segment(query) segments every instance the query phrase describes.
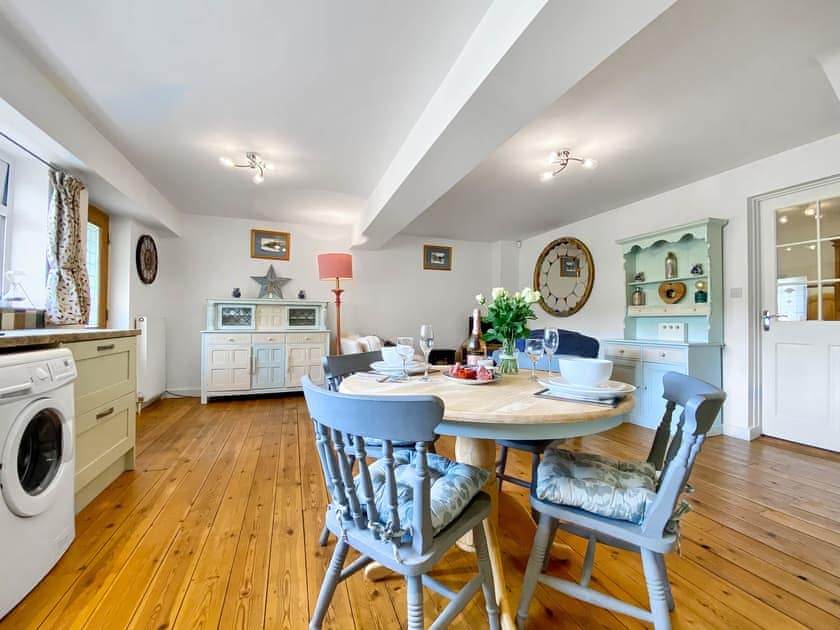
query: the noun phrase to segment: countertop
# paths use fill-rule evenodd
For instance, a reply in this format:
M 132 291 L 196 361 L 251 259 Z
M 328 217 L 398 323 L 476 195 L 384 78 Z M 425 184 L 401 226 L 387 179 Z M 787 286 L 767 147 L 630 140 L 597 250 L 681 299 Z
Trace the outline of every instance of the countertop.
M 90 328 L 45 328 L 39 329 L 7 330 L 0 337 L 0 350 L 12 348 L 19 348 L 55 345 L 62 343 L 102 339 L 106 339 L 135 336 L 140 334 L 139 329 L 112 329 Z

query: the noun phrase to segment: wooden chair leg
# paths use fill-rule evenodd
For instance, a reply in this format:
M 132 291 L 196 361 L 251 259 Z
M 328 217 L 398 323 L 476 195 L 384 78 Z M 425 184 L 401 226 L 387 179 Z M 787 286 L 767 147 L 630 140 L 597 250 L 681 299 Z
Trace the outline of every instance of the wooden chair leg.
M 479 572 L 482 578 L 482 587 L 488 619 L 489 626 L 491 630 L 500 630 L 500 621 L 499 608 L 496 599 L 494 582 L 487 543 L 484 531 L 483 523 L 473 529 L 473 539 L 476 550 Z
M 408 630 L 424 630 L 424 625 L 423 594 L 422 589 L 422 576 L 406 576 L 407 586 Z
M 322 585 L 313 614 L 312 618 L 309 625 L 310 630 L 320 630 L 325 616 L 330 604 L 336 588 L 341 579 L 340 575 L 349 549 L 349 545 L 339 538 L 329 566 L 326 571 Z
M 595 555 L 596 543 L 596 539 L 594 535 L 591 535 L 588 540 L 587 548 L 585 554 L 580 582 L 579 582 L 581 586 L 587 587 L 591 578 Z
M 673 612 L 675 608 L 675 604 L 672 593 L 666 565 L 664 554 L 656 554 L 657 564 L 659 565 L 660 571 L 664 581 L 666 589 L 666 595 L 669 611 Z
M 643 568 L 647 586 L 650 605 L 655 630 L 670 630 L 671 627 L 669 609 L 667 598 L 667 576 L 663 575 L 655 553 L 650 550 L 642 548 L 641 553 Z
M 318 542 L 319 546 L 324 547 L 328 545 L 330 533 L 329 530 L 325 525 L 322 530 Z
M 549 543 L 548 541 L 549 548 L 553 545 L 555 540 L 558 527 L 558 523 L 556 520 L 552 520 L 553 524 L 549 538 Z M 546 553 L 543 563 L 542 570 L 543 574 L 547 570 L 551 557 L 551 553 Z M 539 516 L 537 513 L 537 516 L 534 520 L 539 523 Z
M 541 459 L 540 454 L 536 453 L 532 453 L 531 478 L 531 487 L 534 488 L 538 480 L 538 470 Z M 533 521 L 539 521 L 539 515 L 537 511 L 532 508 L 531 510 Z
M 540 514 L 539 523 L 529 558 L 527 566 L 517 613 L 517 626 L 520 630 L 525 627 L 530 604 L 535 592 L 539 576 L 542 570 L 551 540 L 551 534 L 554 530 L 555 520 L 546 514 Z
M 499 491 L 501 494 L 502 485 L 503 481 L 502 476 L 505 471 L 508 452 L 508 447 L 503 445 L 500 448 L 500 455 L 498 460 L 496 463 L 496 473 L 499 483 Z

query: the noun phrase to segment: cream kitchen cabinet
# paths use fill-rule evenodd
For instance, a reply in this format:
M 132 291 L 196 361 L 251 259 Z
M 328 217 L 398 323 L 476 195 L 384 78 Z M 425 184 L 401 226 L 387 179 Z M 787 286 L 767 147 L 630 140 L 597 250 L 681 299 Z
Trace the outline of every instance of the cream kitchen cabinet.
M 75 449 L 75 507 L 78 512 L 109 485 L 123 472 L 134 468 L 134 457 L 137 403 L 136 384 L 136 336 L 72 342 L 64 344 L 72 353 L 79 374 L 74 386 L 75 410 Z

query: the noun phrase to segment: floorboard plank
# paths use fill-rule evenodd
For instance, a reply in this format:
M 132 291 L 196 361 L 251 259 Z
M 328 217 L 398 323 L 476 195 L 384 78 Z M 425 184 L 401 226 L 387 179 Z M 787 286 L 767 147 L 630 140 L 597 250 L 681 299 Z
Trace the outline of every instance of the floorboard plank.
M 306 628 L 336 539 L 323 549 L 316 544 L 329 500 L 314 445 L 314 432 L 302 397 L 296 395 L 219 401 L 203 406 L 193 399 L 165 400 L 146 409 L 138 420 L 137 470 L 124 474 L 77 516 L 77 539 L 55 568 L 0 624 L 0 630 L 27 628 L 195 627 L 216 628 Z M 671 618 L 674 628 L 840 627 L 840 455 L 766 437 L 750 443 L 716 436 L 707 440 L 691 480 L 697 491 L 687 498 L 695 508 L 683 521 L 683 557 L 671 553 L 667 560 L 677 607 Z M 405 627 L 405 586 L 401 577 L 371 584 L 360 573 L 339 585 L 323 627 L 345 629 Z M 531 607 L 528 628 L 644 628 L 645 624 L 563 596 L 540 584 Z M 593 587 L 642 606 L 647 597 L 638 554 L 599 546 L 592 581 Z M 631 424 L 605 433 L 567 441 L 564 447 L 641 460 L 646 456 L 653 432 Z M 503 513 L 500 534 L 509 592 L 517 599 L 531 541 L 506 526 Z M 475 556 L 453 548 L 440 562 L 433 574 L 452 589 L 460 588 L 476 573 Z M 563 535 L 573 550 L 569 562 L 551 561 L 548 572 L 570 580 L 579 577 L 586 541 Z M 483 598 L 478 595 L 451 626 L 456 629 L 486 626 Z M 530 473 L 530 456 L 510 451 L 508 472 L 527 478 Z M 425 589 L 426 623 L 446 605 L 445 599 Z M 527 508 L 527 491 L 505 483 L 504 493 Z M 452 457 L 455 440 L 444 437 L 437 442 L 439 453 Z

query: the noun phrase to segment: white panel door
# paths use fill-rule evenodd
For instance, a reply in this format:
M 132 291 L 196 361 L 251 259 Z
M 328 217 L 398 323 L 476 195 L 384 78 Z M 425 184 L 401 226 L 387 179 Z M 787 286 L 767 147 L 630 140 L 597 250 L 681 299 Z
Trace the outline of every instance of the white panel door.
M 285 383 L 285 348 L 283 344 L 263 344 L 253 346 L 253 365 L 252 388 L 256 390 L 283 387 Z
M 251 346 L 227 345 L 225 346 L 207 346 L 206 380 L 208 391 L 226 391 L 249 390 L 251 386 Z
M 324 354 L 324 347 L 320 344 L 288 344 L 287 349 L 288 359 L 287 386 L 300 386 L 303 375 L 308 375 L 316 384 L 322 384 L 324 379 L 322 364 L 322 358 Z
M 775 198 L 761 203 L 762 307 L 761 320 L 762 330 L 762 433 L 769 435 L 840 452 L 840 282 L 840 184 L 832 184 Z

